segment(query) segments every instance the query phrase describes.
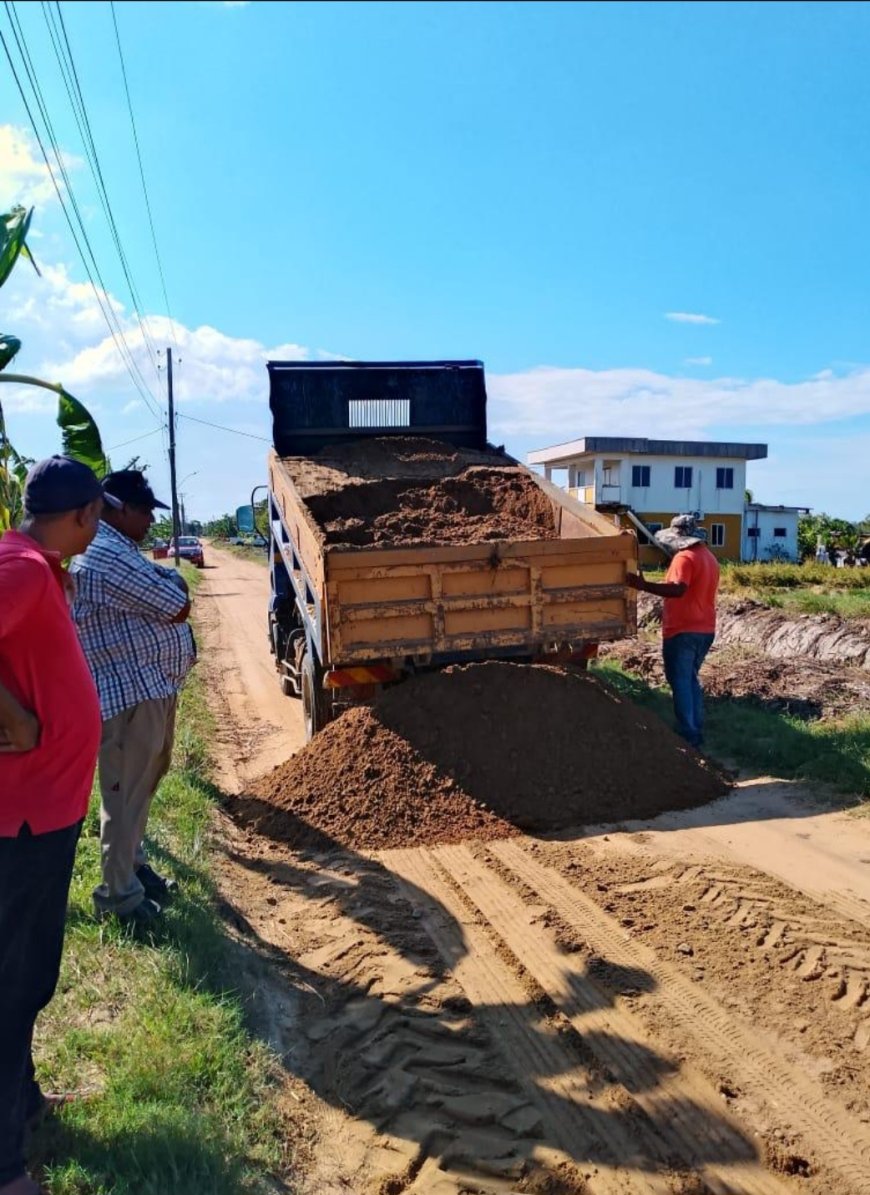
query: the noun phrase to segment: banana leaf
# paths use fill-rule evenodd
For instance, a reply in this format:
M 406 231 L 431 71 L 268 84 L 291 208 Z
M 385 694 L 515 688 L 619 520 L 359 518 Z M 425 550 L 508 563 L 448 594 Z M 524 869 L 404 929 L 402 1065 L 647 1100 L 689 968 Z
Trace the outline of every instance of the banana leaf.
M 25 242 L 34 209 L 28 210 L 19 205 L 14 207 L 10 212 L 0 215 L 0 287 L 6 282 L 20 254 L 26 256 L 37 269 L 36 265 Z
M 20 350 L 21 342 L 18 338 L 9 334 L 4 334 L 0 333 L 0 371 L 6 368 Z
M 103 449 L 99 430 L 93 418 L 85 407 L 76 398 L 62 390 L 59 395 L 57 422 L 62 432 L 63 453 L 88 465 L 100 479 L 110 472 L 110 463 Z

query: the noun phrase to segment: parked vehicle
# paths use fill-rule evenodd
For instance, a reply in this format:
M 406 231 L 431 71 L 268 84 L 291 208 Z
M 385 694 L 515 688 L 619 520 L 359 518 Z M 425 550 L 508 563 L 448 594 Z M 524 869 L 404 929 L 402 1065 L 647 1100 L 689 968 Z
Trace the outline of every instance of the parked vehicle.
M 395 682 L 412 673 L 452 663 L 503 657 L 528 662 L 541 658 L 588 658 L 597 642 L 635 633 L 637 602 L 625 583 L 626 573 L 637 566 L 636 537 L 507 456 L 487 448 L 484 372 L 480 362 L 388 363 L 384 364 L 269 362 L 274 448 L 269 457 L 270 599 L 267 621 L 271 646 L 284 693 L 302 697 L 306 733 L 309 740 L 347 704 L 370 699 L 377 686 Z M 301 492 L 311 457 L 324 449 L 340 447 L 352 473 L 354 447 L 387 435 L 445 440 L 454 448 L 487 451 L 533 480 L 552 505 L 557 538 L 534 538 L 419 546 L 360 546 L 330 543 Z
M 153 542 L 152 550 L 153 559 L 157 560 L 162 559 L 166 559 L 168 555 L 168 545 L 167 541 L 158 539 Z
M 185 560 L 199 568 L 204 568 L 204 555 L 201 541 L 196 536 L 181 536 L 178 538 L 179 554 L 180 558 Z M 169 542 L 167 554 L 172 559 L 175 555 L 175 543 L 174 539 Z

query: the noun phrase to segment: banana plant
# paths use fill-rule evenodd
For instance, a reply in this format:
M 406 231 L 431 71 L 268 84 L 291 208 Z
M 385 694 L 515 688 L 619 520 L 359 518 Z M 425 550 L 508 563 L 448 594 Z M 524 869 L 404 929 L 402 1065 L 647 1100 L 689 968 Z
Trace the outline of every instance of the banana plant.
M 7 368 L 22 347 L 20 339 L 10 334 L 0 334 L 0 383 L 35 386 L 55 392 L 58 397 L 57 423 L 61 430 L 63 453 L 89 465 L 100 478 L 110 471 L 110 463 L 103 449 L 99 430 L 93 418 L 84 406 L 58 383 L 51 383 L 28 375 L 8 373 Z M 2 405 L 0 401 L 0 532 L 14 526 L 21 519 L 23 490 L 27 472 L 33 462 L 15 450 L 8 437 Z M 26 242 L 33 211 L 17 205 L 10 212 L 0 215 L 0 288 L 7 281 L 19 257 L 27 258 L 39 275 L 39 270 Z

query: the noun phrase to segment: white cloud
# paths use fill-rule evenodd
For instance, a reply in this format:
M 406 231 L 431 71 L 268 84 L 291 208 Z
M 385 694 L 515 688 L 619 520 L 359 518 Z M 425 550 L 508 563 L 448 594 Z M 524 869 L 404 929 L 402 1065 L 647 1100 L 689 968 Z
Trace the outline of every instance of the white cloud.
M 700 366 L 708 366 L 712 364 L 713 360 L 711 356 L 700 356 L 698 357 L 689 357 L 684 359 L 684 364 Z
M 6 209 L 14 204 L 20 204 L 27 207 L 48 202 L 56 198 L 56 192 L 49 173 L 37 144 L 27 130 L 8 124 L 0 124 L 0 206 Z M 63 162 L 67 169 L 76 169 L 82 162 L 70 154 L 62 153 Z M 63 187 L 56 164 L 52 161 L 59 185 Z
M 638 368 L 594 370 L 543 367 L 511 375 L 491 375 L 488 381 L 491 420 L 500 437 L 534 438 L 551 444 L 591 434 L 704 437 L 710 428 L 725 426 L 809 425 L 870 414 L 870 366 L 862 366 L 840 377 L 829 372 L 794 384 L 771 379 L 722 378 L 713 380 L 677 377 Z
M 716 325 L 722 322 L 718 319 L 704 314 L 683 312 L 666 312 L 664 318 L 673 322 L 684 323 L 696 325 Z

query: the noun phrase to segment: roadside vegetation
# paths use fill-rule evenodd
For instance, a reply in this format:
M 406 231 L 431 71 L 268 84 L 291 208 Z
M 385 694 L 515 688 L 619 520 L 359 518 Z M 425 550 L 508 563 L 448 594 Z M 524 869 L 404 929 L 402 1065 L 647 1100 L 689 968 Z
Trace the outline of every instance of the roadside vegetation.
M 112 925 L 95 922 L 90 893 L 99 879 L 99 800 L 94 796 L 79 848 L 71 898 L 64 965 L 57 995 L 38 1023 L 37 1065 L 46 1090 L 84 1090 L 89 1098 L 68 1105 L 37 1132 L 30 1155 L 51 1195 L 248 1195 L 277 1189 L 267 1176 L 287 1167 L 273 1094 L 277 1066 L 265 1047 L 247 1034 L 240 995 L 234 991 L 227 941 L 218 915 L 210 869 L 209 817 L 214 794 L 207 778 L 206 745 L 212 725 L 202 683 L 195 671 L 182 696 L 173 769 L 159 790 L 149 828 L 156 865 L 178 878 L 182 890 L 166 911 L 166 925 L 153 945 L 137 942 Z M 191 586 L 197 584 L 195 569 L 184 569 Z
M 799 779 L 827 786 L 840 793 L 870 798 L 870 713 L 856 712 L 843 718 L 809 721 L 761 707 L 749 699 L 728 699 L 707 697 L 706 754 L 723 765 L 787 779 Z M 599 675 L 625 696 L 655 712 L 669 725 L 673 722 L 670 689 L 651 686 L 638 676 L 625 670 L 614 660 L 602 660 L 594 666 Z

